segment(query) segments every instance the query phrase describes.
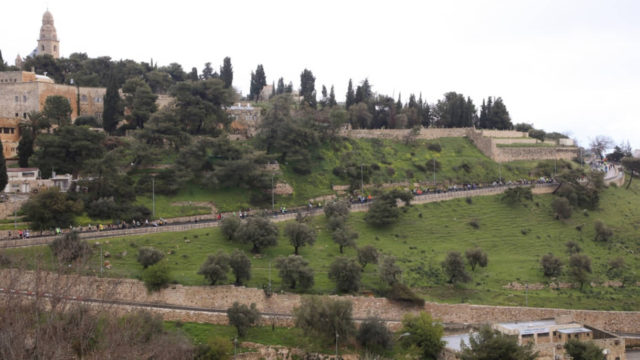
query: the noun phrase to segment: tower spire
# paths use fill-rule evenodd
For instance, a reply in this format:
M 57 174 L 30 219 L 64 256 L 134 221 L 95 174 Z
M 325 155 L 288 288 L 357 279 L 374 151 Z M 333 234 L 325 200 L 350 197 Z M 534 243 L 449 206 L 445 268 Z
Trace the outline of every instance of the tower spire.
M 57 33 L 54 24 L 54 20 L 52 15 L 49 11 L 47 5 L 47 10 L 44 14 L 42 20 L 42 25 L 40 31 L 40 36 L 38 41 L 38 45 L 36 53 L 37 55 L 41 55 L 48 54 L 52 56 L 56 59 L 59 58 L 59 41 L 57 37 Z

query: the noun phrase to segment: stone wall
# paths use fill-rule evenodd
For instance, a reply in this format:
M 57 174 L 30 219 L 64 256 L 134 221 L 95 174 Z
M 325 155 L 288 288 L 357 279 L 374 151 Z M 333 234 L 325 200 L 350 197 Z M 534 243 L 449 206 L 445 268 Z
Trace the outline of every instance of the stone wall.
M 230 286 L 192 286 L 172 285 L 168 288 L 154 293 L 148 293 L 142 282 L 130 279 L 116 279 L 42 273 L 37 282 L 34 272 L 10 270 L 0 270 L 0 287 L 21 290 L 35 291 L 35 282 L 40 284 L 40 292 L 49 292 L 57 295 L 63 292 L 65 296 L 75 296 L 80 299 L 111 299 L 130 303 L 149 304 L 164 304 L 186 306 L 224 311 L 236 301 L 248 304 L 255 303 L 258 309 L 284 324 L 292 322 L 286 319 L 300 302 L 300 294 L 277 293 L 268 298 L 261 289 Z M 422 310 L 428 311 L 436 318 L 445 323 L 473 324 L 544 319 L 566 315 L 573 321 L 611 332 L 636 333 L 640 332 L 640 312 L 597 311 L 545 308 L 532 308 L 509 306 L 495 306 L 460 304 L 444 304 L 429 302 L 422 308 L 392 302 L 384 298 L 344 296 L 340 298 L 353 301 L 353 314 L 355 319 L 364 319 L 370 316 L 376 316 L 388 321 L 399 322 L 405 313 L 416 313 Z M 204 321 L 206 318 L 189 318 L 185 316 L 183 321 Z M 211 315 L 212 322 L 220 316 Z
M 410 133 L 411 129 L 350 129 L 342 132 L 342 135 L 347 137 L 359 139 L 364 138 L 375 138 L 401 140 Z M 469 128 L 421 128 L 420 133 L 415 137 L 419 139 L 429 140 L 448 137 L 462 137 L 466 136 L 466 133 Z
M 578 156 L 578 148 L 572 147 L 495 147 L 492 159 L 498 162 L 504 162 L 520 160 L 550 160 L 554 159 L 571 160 Z
M 482 134 L 482 136 L 488 137 L 507 138 L 528 138 L 528 134 L 527 132 L 523 132 L 512 130 L 490 130 L 482 129 L 484 130 L 480 130 Z

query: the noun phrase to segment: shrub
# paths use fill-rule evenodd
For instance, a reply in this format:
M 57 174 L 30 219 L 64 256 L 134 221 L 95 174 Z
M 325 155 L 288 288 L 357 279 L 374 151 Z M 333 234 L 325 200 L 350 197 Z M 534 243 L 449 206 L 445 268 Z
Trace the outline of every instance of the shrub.
M 227 309 L 227 315 L 229 320 L 229 324 L 235 327 L 237 331 L 238 337 L 244 337 L 248 329 L 252 326 L 256 325 L 259 321 L 261 316 L 259 312 L 256 307 L 256 303 L 251 303 L 250 307 L 244 304 L 239 304 L 238 302 L 234 302 L 233 306 Z
M 141 278 L 147 288 L 150 292 L 159 290 L 165 287 L 169 284 L 170 280 L 169 270 L 165 263 L 161 262 L 154 265 L 150 266 L 143 271 Z
M 621 278 L 623 278 L 624 273 L 628 270 L 626 267 L 624 259 L 625 258 L 619 257 L 612 259 L 608 262 L 608 267 L 607 274 L 610 279 Z
M 439 161 L 434 159 L 431 159 L 425 162 L 425 166 L 430 172 L 434 172 L 434 167 L 436 172 L 441 170 L 442 166 L 442 165 Z
M 488 264 L 488 258 L 486 252 L 479 248 L 470 249 L 465 252 L 465 256 L 471 267 L 473 272 L 475 271 L 475 267 L 479 265 L 481 267 L 486 267 Z
M 98 122 L 94 116 L 90 116 L 84 115 L 76 118 L 74 122 L 74 125 L 81 126 L 88 126 L 96 128 L 102 127 L 102 125 Z
M 595 232 L 595 241 L 601 241 L 605 242 L 609 240 L 613 235 L 613 231 L 606 225 L 601 221 L 600 220 L 596 220 L 594 224 Z
M 391 333 L 383 321 L 377 318 L 369 318 L 362 322 L 357 332 L 356 337 L 358 344 L 368 351 L 379 354 L 391 348 L 392 344 L 392 335 Z
M 324 213 L 327 219 L 335 217 L 347 217 L 349 214 L 349 209 L 350 205 L 348 201 L 343 199 L 336 199 L 327 203 L 324 207 Z
M 208 257 L 199 269 L 198 274 L 202 275 L 208 280 L 211 285 L 214 285 L 219 282 L 227 280 L 227 274 L 229 270 L 229 256 L 220 251 L 215 255 L 209 255 Z
M 570 240 L 565 243 L 566 248 L 569 255 L 573 255 L 573 254 L 581 252 L 582 249 L 580 248 L 579 244 L 574 241 Z
M 336 287 L 339 292 L 356 292 L 359 290 L 360 286 L 362 268 L 358 265 L 354 259 L 349 259 L 345 257 L 338 257 L 330 266 L 328 276 L 332 281 L 336 282 Z
M 348 300 L 334 299 L 328 297 L 314 296 L 305 296 L 302 299 L 299 307 L 294 308 L 295 326 L 302 329 L 306 335 L 318 337 L 329 343 L 333 342 L 337 333 L 343 339 L 347 339 L 350 335 L 354 333 L 355 328 L 352 316 L 352 302 Z
M 556 277 L 560 275 L 562 271 L 562 261 L 551 253 L 550 253 L 543 256 L 541 260 L 541 265 L 543 269 L 544 276 L 549 277 Z
M 424 306 L 425 300 L 416 294 L 407 286 L 399 282 L 396 282 L 391 285 L 391 287 L 386 293 L 386 297 L 390 300 L 408 303 L 417 306 Z
M 473 228 L 475 229 L 479 229 L 480 227 L 480 225 L 477 219 L 471 219 L 473 220 L 469 221 L 469 225 Z
M 438 143 L 429 143 L 427 146 L 427 148 L 428 150 L 440 153 L 442 149 L 441 145 Z
M 4 253 L 0 253 L 0 266 L 5 267 L 11 265 L 12 262 L 10 257 L 8 256 Z
M 431 315 L 425 312 L 421 312 L 416 315 L 410 314 L 406 314 L 402 321 L 403 328 L 399 332 L 407 336 L 402 336 L 399 340 L 402 346 L 406 348 L 416 347 L 419 350 L 421 359 L 437 359 L 445 344 L 441 339 L 444 331 L 442 325 L 432 319 Z
M 91 250 L 86 241 L 80 240 L 78 233 L 73 231 L 55 238 L 54 240 L 50 245 L 52 253 L 62 262 L 69 263 L 79 259 L 83 259 L 91 254 Z
M 564 348 L 567 354 L 573 359 L 598 360 L 603 358 L 603 350 L 599 347 L 592 341 L 588 342 L 582 342 L 576 339 L 570 339 L 564 344 Z
M 164 258 L 164 254 L 160 251 L 154 248 L 150 247 L 144 247 L 139 249 L 138 253 L 137 260 L 145 269 L 150 266 L 156 264 Z
M 465 200 L 466 203 L 470 205 L 474 202 L 473 201 L 472 197 L 466 197 Z
M 194 357 L 194 360 L 227 360 L 231 358 L 230 354 L 234 353 L 233 352 L 233 344 L 230 339 L 224 337 L 218 336 L 214 336 L 208 339 L 207 344 L 202 344 L 197 347 Z
M 562 197 L 556 197 L 552 202 L 552 207 L 557 217 L 564 219 L 570 218 L 572 214 L 572 209 L 570 203 L 566 198 Z
M 529 201 L 533 200 L 532 187 L 523 187 L 517 186 L 519 187 L 513 187 L 506 190 L 501 197 L 501 200 L 508 204 L 512 205 L 523 202 L 523 200 L 529 200 Z

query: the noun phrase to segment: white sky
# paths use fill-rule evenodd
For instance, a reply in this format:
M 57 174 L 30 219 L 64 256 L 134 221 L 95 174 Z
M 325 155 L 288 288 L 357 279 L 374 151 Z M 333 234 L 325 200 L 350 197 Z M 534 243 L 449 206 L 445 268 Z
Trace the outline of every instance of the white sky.
M 107 56 L 116 59 L 153 60 L 161 65 L 179 62 L 187 72 L 194 66 L 200 71 L 208 60 L 217 69 L 225 56 L 231 56 L 234 72 L 234 86 L 246 94 L 249 87 L 250 72 L 259 64 L 264 64 L 268 84 L 282 76 L 299 88 L 301 70 L 307 68 L 314 72 L 318 95 L 322 85 L 334 85 L 339 101 L 344 98 L 349 77 L 355 85 L 368 77 L 376 92 L 397 96 L 400 91 L 405 102 L 410 93 L 421 93 L 432 104 L 447 91 L 456 91 L 471 97 L 478 107 L 484 96 L 502 96 L 514 123 L 527 122 L 545 130 L 569 133 L 583 145 L 596 135 L 610 135 L 617 143 L 629 140 L 634 148 L 640 148 L 640 123 L 636 101 L 640 93 L 640 1 L 543 0 L 353 1 L 326 0 L 321 2 L 272 0 L 242 1 L 134 1 L 21 0 L 4 3 L 0 26 L 0 49 L 5 60 L 11 64 L 18 53 L 25 56 L 35 48 L 43 13 L 48 6 L 54 17 L 63 57 L 75 52 L 86 52 L 90 57 Z

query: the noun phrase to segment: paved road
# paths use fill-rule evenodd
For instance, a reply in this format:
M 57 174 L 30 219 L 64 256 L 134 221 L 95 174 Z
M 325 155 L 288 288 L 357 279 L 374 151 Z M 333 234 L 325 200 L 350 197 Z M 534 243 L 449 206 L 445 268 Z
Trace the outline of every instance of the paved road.
M 163 232 L 181 232 L 194 229 L 218 227 L 220 221 L 212 220 L 203 220 L 198 222 L 170 223 L 172 224 L 156 227 L 149 226 L 144 227 L 87 232 L 80 232 L 79 236 L 85 240 L 139 235 Z M 510 187 L 517 186 L 530 186 L 534 185 L 537 188 L 544 188 L 548 189 L 557 185 L 552 183 L 545 184 L 534 184 L 493 186 L 470 190 L 462 190 L 423 194 L 414 196 L 412 203 L 416 204 L 423 203 L 448 200 L 456 198 L 482 196 L 500 194 Z M 11 248 L 35 246 L 48 244 L 56 238 L 55 234 L 45 236 L 32 236 L 28 239 L 6 239 L 0 240 L 0 248 Z M 286 214 L 277 213 L 271 216 L 272 221 L 277 222 L 290 220 L 296 217 L 297 212 L 290 212 Z M 351 205 L 350 211 L 354 212 L 367 210 L 373 201 L 362 203 L 355 203 Z M 296 209 L 305 213 L 311 216 L 323 215 L 323 208 L 303 208 Z

